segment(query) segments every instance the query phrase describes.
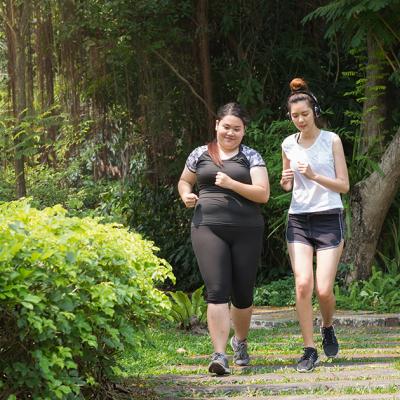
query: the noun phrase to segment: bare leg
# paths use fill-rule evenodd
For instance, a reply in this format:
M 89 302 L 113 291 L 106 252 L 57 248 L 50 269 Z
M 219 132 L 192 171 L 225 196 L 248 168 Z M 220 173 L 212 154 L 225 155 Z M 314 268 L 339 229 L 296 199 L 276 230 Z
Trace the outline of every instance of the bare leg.
M 312 298 L 314 284 L 313 269 L 313 247 L 300 243 L 288 243 L 289 254 L 295 278 L 296 292 L 296 309 L 305 347 L 316 347 L 313 338 L 313 321 Z
M 231 308 L 231 316 L 236 338 L 240 341 L 246 339 L 248 334 L 251 318 L 253 306 L 247 307 L 249 308 L 241 309 L 237 308 L 232 305 Z
M 225 353 L 226 345 L 229 336 L 230 328 L 230 316 L 229 307 L 228 303 L 222 304 L 214 304 L 208 303 L 207 313 L 208 327 L 215 352 Z
M 343 242 L 338 246 L 340 247 L 330 249 L 317 251 L 316 283 L 316 293 L 318 298 L 322 320 L 322 326 L 327 327 L 331 326 L 335 309 L 335 299 L 333 289 L 338 264 L 343 248 Z

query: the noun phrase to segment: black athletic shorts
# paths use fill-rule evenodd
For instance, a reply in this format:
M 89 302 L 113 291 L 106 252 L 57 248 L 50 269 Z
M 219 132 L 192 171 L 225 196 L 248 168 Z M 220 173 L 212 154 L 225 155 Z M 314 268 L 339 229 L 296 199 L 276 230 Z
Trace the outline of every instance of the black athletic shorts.
M 344 223 L 343 212 L 339 211 L 330 213 L 327 211 L 322 212 L 297 214 L 289 214 L 286 235 L 287 243 L 302 243 L 311 246 L 317 251 L 338 247 L 344 239 Z

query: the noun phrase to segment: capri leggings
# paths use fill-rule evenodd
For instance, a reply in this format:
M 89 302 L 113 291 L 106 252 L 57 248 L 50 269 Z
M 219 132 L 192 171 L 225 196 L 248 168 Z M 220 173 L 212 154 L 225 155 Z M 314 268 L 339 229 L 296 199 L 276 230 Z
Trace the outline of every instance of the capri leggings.
M 251 306 L 253 302 L 253 290 L 255 282 L 257 269 L 262 249 L 263 226 L 255 227 L 248 227 L 213 225 L 201 225 L 191 227 L 191 236 L 193 248 L 196 256 L 201 274 L 206 286 L 208 303 L 221 304 L 231 302 L 237 308 L 243 309 Z

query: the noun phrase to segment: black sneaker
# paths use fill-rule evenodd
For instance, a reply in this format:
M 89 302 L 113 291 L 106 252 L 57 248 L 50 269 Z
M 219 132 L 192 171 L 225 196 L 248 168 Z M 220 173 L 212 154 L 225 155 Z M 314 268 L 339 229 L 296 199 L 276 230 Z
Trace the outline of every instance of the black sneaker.
M 316 349 L 312 347 L 305 347 L 303 356 L 299 359 L 296 370 L 297 369 L 298 372 L 309 372 L 313 371 L 316 365 L 319 361 L 318 354 Z
M 225 355 L 221 353 L 216 352 L 212 354 L 211 361 L 208 367 L 208 369 L 210 373 L 214 373 L 218 375 L 221 375 L 230 374 L 230 370 L 228 365 L 228 361 Z
M 250 363 L 250 359 L 249 355 L 247 351 L 247 340 L 238 341 L 236 337 L 234 336 L 233 335 L 230 341 L 231 346 L 234 352 L 234 360 L 235 364 L 241 366 L 245 366 L 249 364 Z
M 322 344 L 324 352 L 327 357 L 333 358 L 337 356 L 339 351 L 339 346 L 335 333 L 333 326 L 329 326 L 331 327 L 321 327 L 321 333 L 323 340 L 322 339 Z

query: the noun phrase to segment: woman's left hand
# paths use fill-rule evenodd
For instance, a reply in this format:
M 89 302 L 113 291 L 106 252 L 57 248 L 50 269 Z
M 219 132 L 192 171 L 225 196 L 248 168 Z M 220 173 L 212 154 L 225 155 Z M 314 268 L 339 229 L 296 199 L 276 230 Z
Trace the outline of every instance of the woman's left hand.
M 223 188 L 229 189 L 231 188 L 231 184 L 233 180 L 226 174 L 222 172 L 218 172 L 216 176 L 215 185 L 219 186 Z
M 313 180 L 315 179 L 316 175 L 312 170 L 309 164 L 298 161 L 297 164 L 297 166 L 299 173 L 307 177 L 308 179 Z

